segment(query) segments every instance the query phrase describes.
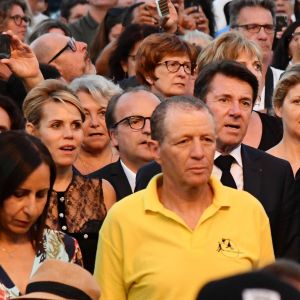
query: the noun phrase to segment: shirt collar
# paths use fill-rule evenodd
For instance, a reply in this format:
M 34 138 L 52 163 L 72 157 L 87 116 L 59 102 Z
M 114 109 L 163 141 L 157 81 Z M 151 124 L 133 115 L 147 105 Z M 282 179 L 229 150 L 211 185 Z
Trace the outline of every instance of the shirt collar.
M 136 173 L 135 173 L 127 167 L 121 159 L 120 158 L 120 162 L 126 176 L 130 185 L 132 192 L 134 192 L 136 183 Z
M 166 209 L 160 201 L 158 196 L 157 189 L 158 184 L 162 184 L 163 176 L 162 173 L 153 177 L 146 188 L 143 192 L 143 196 L 144 206 L 145 211 L 149 211 L 158 212 L 167 215 L 172 211 Z M 213 190 L 213 200 L 212 204 L 217 208 L 232 206 L 232 203 L 228 197 L 224 197 L 224 194 L 222 190 L 227 189 L 227 187 L 223 186 L 218 179 L 213 176 L 209 179 L 209 184 Z
M 240 145 L 237 147 L 229 153 L 232 157 L 234 157 L 238 165 L 241 167 L 243 166 L 241 154 L 241 145 Z M 217 157 L 221 156 L 221 153 L 220 152 L 216 151 L 215 154 L 214 159 L 219 158 Z

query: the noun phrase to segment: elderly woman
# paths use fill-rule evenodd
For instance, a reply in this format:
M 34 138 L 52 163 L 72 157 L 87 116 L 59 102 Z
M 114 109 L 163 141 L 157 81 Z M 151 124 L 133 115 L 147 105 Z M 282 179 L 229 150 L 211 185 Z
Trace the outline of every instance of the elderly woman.
M 83 130 L 84 136 L 80 151 L 74 166 L 82 174 L 87 175 L 101 168 L 110 163 L 114 162 L 118 159 L 118 155 L 111 145 L 110 140 L 105 121 L 105 114 L 108 103 L 111 97 L 122 92 L 122 90 L 116 85 L 104 77 L 97 75 L 88 75 L 74 79 L 70 86 L 70 88 L 77 94 L 85 113 L 85 120 L 83 124 Z
M 15 35 L 17 35 L 20 40 L 24 41 L 26 36 L 28 26 L 30 22 L 30 18 L 26 15 L 27 9 L 25 2 L 21 0 L 2 0 L 0 3 L 0 32 L 11 30 Z
M 295 177 L 300 167 L 300 130 L 299 126 L 300 110 L 300 74 L 299 70 L 292 70 L 288 71 L 282 76 L 275 89 L 273 97 L 273 106 L 276 114 L 282 118 L 283 126 L 283 138 L 277 145 L 269 150 L 268 153 L 280 158 L 287 160 L 291 164 Z
M 136 55 L 136 75 L 138 80 L 143 84 L 149 87 L 151 91 L 167 97 L 178 95 L 190 94 L 190 81 L 192 77 L 194 69 L 194 54 L 193 49 L 189 44 L 173 34 L 162 33 L 164 34 L 153 34 L 144 39 Z
M 243 64 L 255 75 L 259 83 L 261 83 L 262 77 L 262 55 L 260 50 L 255 43 L 246 39 L 239 33 L 234 31 L 233 31 L 222 35 L 209 44 L 200 54 L 197 61 L 198 72 L 206 65 L 214 61 L 229 60 L 234 60 Z M 248 145 L 263 150 L 269 149 L 278 143 L 282 136 L 282 126 L 280 120 L 276 118 L 260 112 L 253 111 L 251 117 L 247 132 L 243 142 Z M 260 97 L 256 100 L 260 102 Z
M 92 273 L 97 242 L 98 233 L 107 211 L 115 201 L 115 193 L 111 185 L 105 180 L 97 180 L 89 179 L 78 173 L 73 174 L 73 165 L 77 158 L 83 138 L 83 134 L 82 125 L 85 120 L 85 112 L 76 94 L 60 81 L 54 80 L 46 80 L 30 91 L 24 101 L 23 107 L 24 115 L 27 121 L 26 126 L 27 132 L 39 137 L 49 149 L 55 163 L 57 175 L 51 196 L 46 224 L 53 229 L 61 230 L 74 236 L 78 241 L 82 250 L 84 266 Z
M 49 201 L 49 193 L 55 181 L 55 165 L 47 148 L 42 144 L 40 140 L 23 132 L 9 131 L 0 134 L 0 251 L 0 299 L 11 299 L 24 292 L 29 280 L 44 260 L 51 258 L 82 264 L 80 251 L 77 241 L 61 232 L 46 229 L 45 222 Z

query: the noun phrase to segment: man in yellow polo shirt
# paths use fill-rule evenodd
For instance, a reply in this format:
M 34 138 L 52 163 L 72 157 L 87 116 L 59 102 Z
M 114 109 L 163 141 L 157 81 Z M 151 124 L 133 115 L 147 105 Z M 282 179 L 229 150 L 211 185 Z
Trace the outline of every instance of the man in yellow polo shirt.
M 216 132 L 213 116 L 205 104 L 196 98 L 180 96 L 170 98 L 158 105 L 151 118 L 151 135 L 153 140 L 148 144 L 156 160 L 161 165 L 163 173 L 153 178 L 146 189 L 129 196 L 113 206 L 110 210 L 100 232 L 95 269 L 95 276 L 101 287 L 101 300 L 138 300 L 142 299 L 153 300 L 194 300 L 200 287 L 208 281 L 229 275 L 261 267 L 273 261 L 274 257 L 269 222 L 262 205 L 252 196 L 246 192 L 224 186 L 216 179 L 211 177 L 216 143 Z

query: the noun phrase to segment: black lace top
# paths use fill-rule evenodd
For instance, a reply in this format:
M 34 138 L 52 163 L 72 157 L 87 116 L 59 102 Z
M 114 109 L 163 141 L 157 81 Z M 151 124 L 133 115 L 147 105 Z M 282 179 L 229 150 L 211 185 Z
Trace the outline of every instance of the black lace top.
M 91 179 L 79 174 L 74 174 L 72 180 L 72 181 L 66 191 L 62 192 L 52 191 L 49 206 L 47 218 L 46 222 L 49 228 L 59 230 L 69 234 L 77 239 L 81 249 L 85 268 L 92 272 L 93 271 L 99 231 L 107 211 L 104 203 L 102 185 L 101 179 Z

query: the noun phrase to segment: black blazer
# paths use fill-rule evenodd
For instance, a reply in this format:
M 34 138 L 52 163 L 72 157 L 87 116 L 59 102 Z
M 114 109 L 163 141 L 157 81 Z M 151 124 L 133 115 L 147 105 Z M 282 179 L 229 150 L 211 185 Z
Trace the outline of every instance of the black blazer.
M 117 162 L 109 164 L 102 168 L 90 174 L 89 173 L 89 177 L 96 178 L 101 178 L 105 179 L 110 182 L 116 192 L 117 200 L 119 200 L 131 194 L 132 194 L 131 186 L 130 185 L 126 175 L 120 162 L 120 160 L 117 161 Z
M 244 190 L 256 197 L 262 204 L 269 218 L 270 223 L 274 249 L 276 257 L 287 257 L 300 261 L 300 251 L 298 206 L 294 188 L 295 184 L 292 170 L 290 164 L 286 161 L 275 157 L 257 149 L 242 144 L 241 153 L 243 164 Z M 156 162 L 150 162 L 138 171 L 136 179 L 137 183 L 136 187 L 136 191 L 144 188 L 152 177 L 162 171 L 160 167 Z

